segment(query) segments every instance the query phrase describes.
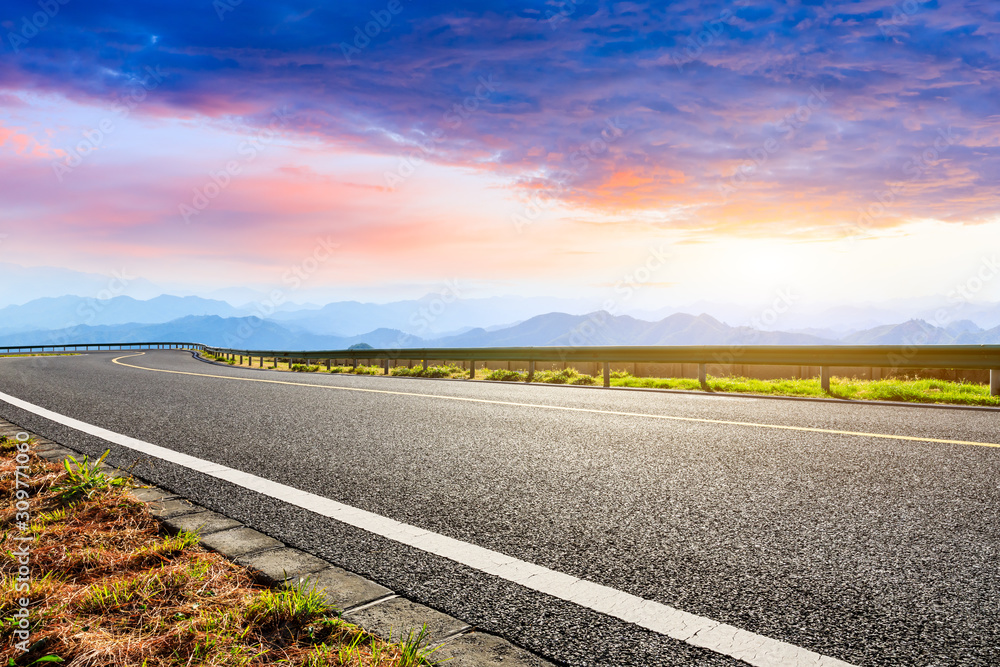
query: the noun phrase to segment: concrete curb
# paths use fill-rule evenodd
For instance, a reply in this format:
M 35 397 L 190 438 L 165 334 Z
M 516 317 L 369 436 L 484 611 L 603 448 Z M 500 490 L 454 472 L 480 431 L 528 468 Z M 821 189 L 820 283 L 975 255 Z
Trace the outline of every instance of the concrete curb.
M 906 408 L 1000 412 L 1000 407 L 937 403 L 922 403 L 898 401 L 883 401 L 855 400 L 832 397 L 800 396 L 727 392 L 639 387 L 604 387 L 600 385 L 570 385 L 566 384 L 514 382 L 495 380 L 474 380 L 474 382 L 529 387 L 555 387 L 572 390 L 592 390 L 661 393 L 695 396 L 706 396 L 729 398 L 829 403 L 846 406 L 876 406 L 900 408 Z M 286 373 L 290 371 L 279 371 L 266 368 L 243 367 L 206 359 L 196 352 L 192 351 L 192 355 L 195 359 L 204 363 L 243 370 L 274 372 Z M 401 378 L 415 380 L 465 382 L 470 380 L 461 378 L 432 378 L 407 376 L 380 375 L 359 375 L 359 377 Z M 355 374 L 325 374 L 317 373 L 317 375 L 335 376 L 340 375 L 351 377 Z M 307 376 L 312 373 L 301 373 Z
M 251 570 L 260 584 L 275 587 L 304 586 L 321 590 L 329 603 L 348 621 L 385 640 L 399 641 L 427 626 L 427 639 L 423 646 L 437 647 L 431 659 L 445 661 L 451 667 L 554 667 L 551 663 L 497 636 L 479 632 L 463 621 L 400 596 L 373 581 L 343 569 L 315 556 L 291 547 L 236 520 L 193 503 L 167 490 L 154 486 L 145 486 L 131 490 L 133 495 L 146 505 L 167 532 L 174 534 L 180 531 L 198 532 L 201 545 Z M 81 459 L 84 455 L 0 419 L 0 436 L 14 437 L 20 433 L 28 433 L 34 441 L 33 453 L 46 460 L 60 464 L 71 456 Z M 101 467 L 108 475 L 123 476 L 129 473 L 105 464 Z

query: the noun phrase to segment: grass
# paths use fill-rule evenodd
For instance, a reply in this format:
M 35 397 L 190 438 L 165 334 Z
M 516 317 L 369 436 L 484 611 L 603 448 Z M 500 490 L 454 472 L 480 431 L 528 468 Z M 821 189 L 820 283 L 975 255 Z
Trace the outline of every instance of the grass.
M 913 378 L 906 376 L 878 380 L 832 377 L 830 393 L 822 392 L 818 378 L 764 380 L 742 377 L 718 377 L 708 376 L 708 390 L 715 392 L 794 396 L 831 397 L 860 401 L 867 400 L 988 406 L 1000 407 L 1000 397 L 990 397 L 988 385 L 951 381 Z M 611 372 L 611 386 L 701 391 L 697 379 L 636 377 L 623 370 Z M 454 364 L 423 367 L 419 364 L 412 368 L 399 366 L 389 369 L 392 376 L 469 379 L 469 372 Z M 532 382 L 555 384 L 593 385 L 601 384 L 602 378 L 581 373 L 573 368 L 537 371 Z M 383 375 L 382 366 L 334 366 L 328 371 L 322 366 L 289 365 L 283 362 L 277 363 L 265 362 L 265 367 L 277 370 Z M 477 369 L 477 379 L 510 382 L 526 382 L 527 371 Z
M 0 358 L 27 357 L 39 357 L 62 356 L 79 356 L 78 353 L 65 353 L 29 353 L 7 354 L 0 354 Z
M 829 394 L 821 390 L 819 378 L 763 380 L 743 377 L 718 377 L 708 376 L 707 381 L 709 391 L 769 395 L 829 397 L 851 400 L 869 400 L 920 403 L 935 403 L 1000 407 L 1000 397 L 990 397 L 988 385 L 940 380 L 911 378 L 907 376 L 877 380 L 862 380 L 855 378 L 832 377 Z M 639 378 L 624 373 L 610 379 L 613 386 L 692 390 L 702 389 L 696 379 L 681 379 Z
M 277 590 L 257 585 L 250 571 L 200 547 L 195 533 L 163 534 L 145 506 L 129 493 L 130 484 L 102 474 L 97 461 L 82 460 L 63 467 L 31 455 L 28 467 L 30 514 L 32 584 L 30 590 L 31 645 L 28 654 L 15 649 L 13 614 L 25 593 L 17 588 L 17 561 L 7 546 L 0 556 L 0 665 L 28 665 L 40 660 L 83 666 L 159 667 L 197 665 L 219 667 L 281 664 L 310 667 L 410 667 L 433 664 L 432 652 L 413 642 L 386 642 L 341 619 L 319 591 L 302 586 Z M 7 538 L 26 535 L 16 523 L 15 488 L 16 448 L 9 439 L 0 438 L 0 528 L 6 545 L 15 543 Z
M 428 366 L 425 370 L 421 364 L 412 368 L 408 368 L 403 366 L 398 366 L 390 369 L 390 374 L 395 376 L 414 377 L 441 378 L 468 378 L 469 372 L 456 365 L 446 365 Z

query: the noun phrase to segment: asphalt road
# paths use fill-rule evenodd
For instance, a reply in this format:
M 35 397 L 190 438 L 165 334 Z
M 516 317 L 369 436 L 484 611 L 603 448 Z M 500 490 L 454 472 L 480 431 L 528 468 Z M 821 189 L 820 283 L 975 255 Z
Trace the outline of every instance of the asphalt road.
M 879 434 L 1000 444 L 1000 412 L 619 391 L 585 388 L 248 371 L 205 364 L 180 351 L 161 351 L 121 360 L 150 368 L 398 392 L 371 393 L 152 372 L 111 363 L 129 352 L 93 353 L 77 357 L 0 359 L 0 391 L 76 419 L 237 469 L 857 665 L 998 665 L 1000 657 L 1000 447 L 883 438 Z M 135 473 L 286 541 L 552 659 L 572 665 L 733 665 L 739 662 L 532 591 L 443 559 L 160 461 L 144 460 Z M 99 454 L 107 443 L 0 402 L 0 416 L 76 449 Z M 112 462 L 126 466 L 136 457 L 128 449 L 112 446 Z

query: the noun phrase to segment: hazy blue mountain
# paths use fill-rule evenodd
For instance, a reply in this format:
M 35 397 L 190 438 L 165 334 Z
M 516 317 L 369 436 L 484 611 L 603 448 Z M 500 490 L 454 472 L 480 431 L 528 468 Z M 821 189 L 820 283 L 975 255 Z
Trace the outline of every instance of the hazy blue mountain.
M 922 320 L 910 320 L 900 324 L 883 325 L 851 334 L 840 339 L 844 344 L 857 345 L 896 345 L 913 344 L 934 345 L 955 344 L 956 337 L 943 328 L 934 326 Z
M 964 332 L 957 337 L 954 344 L 977 344 L 996 345 L 1000 344 L 1000 325 L 988 330 L 975 332 Z
M 584 316 L 554 313 L 538 316 L 512 327 L 495 331 L 476 329 L 460 335 L 433 340 L 430 345 L 445 347 L 538 346 L 583 345 L 699 345 L 758 344 L 785 345 L 836 344 L 836 341 L 807 335 L 753 330 L 748 327 L 731 327 L 707 315 L 674 314 L 658 322 L 649 322 L 626 316 L 613 316 L 601 310 Z
M 981 332 L 984 330 L 973 322 L 966 319 L 953 322 L 944 327 L 947 332 L 953 336 L 957 337 L 963 334 L 976 334 Z
M 320 334 L 354 335 L 380 328 L 399 329 L 424 338 L 442 336 L 450 332 L 481 328 L 505 327 L 529 317 L 559 310 L 581 313 L 588 311 L 583 302 L 545 297 L 524 297 L 456 298 L 453 293 L 427 295 L 419 299 L 380 304 L 352 301 L 334 302 L 317 309 L 275 313 L 272 318 L 288 326 Z
M 126 295 L 141 299 L 148 299 L 164 291 L 147 280 L 119 270 L 117 277 L 47 266 L 27 267 L 12 263 L 0 262 L 0 272 L 3 276 L 0 292 L 0 307 L 16 304 L 23 304 L 35 299 L 73 294 L 83 296 L 98 296 L 110 292 L 116 295 Z M 0 319 L 0 327 L 4 326 Z
M 10 306 L 0 309 L 0 328 L 4 333 L 44 329 L 60 329 L 78 325 L 96 326 L 135 323 L 162 323 L 189 316 L 215 315 L 229 317 L 244 314 L 226 302 L 191 296 L 183 297 L 163 295 L 147 300 L 138 300 L 128 296 L 119 296 L 103 300 L 95 298 L 72 296 L 36 299 L 25 304 Z
M 838 339 L 793 332 L 763 331 L 746 327 L 733 327 L 707 314 L 695 315 L 676 313 L 655 322 L 599 311 L 586 315 L 546 313 L 508 327 L 492 330 L 477 327 L 457 335 L 423 339 L 395 328 L 381 327 L 362 334 L 343 336 L 314 333 L 290 324 L 250 317 L 222 317 L 215 315 L 186 316 L 168 322 L 85 325 L 0 334 L 0 346 L 63 344 L 67 343 L 150 342 L 158 341 L 189 342 L 242 349 L 307 350 L 341 350 L 357 344 L 366 344 L 376 348 L 550 346 L 629 345 L 805 345 L 1000 344 L 1000 326 L 984 331 L 971 323 L 955 322 L 950 331 L 919 320 L 870 328 Z
M 76 343 L 182 342 L 201 343 L 213 346 L 247 349 L 303 350 L 344 349 L 357 343 L 366 343 L 375 347 L 417 347 L 425 342 L 396 330 L 380 329 L 361 336 L 345 337 L 324 336 L 294 332 L 274 322 L 251 317 L 241 318 L 223 318 L 216 316 L 190 316 L 165 323 L 146 324 L 142 323 L 91 326 L 85 325 L 56 330 L 24 332 L 0 336 L 0 346 L 33 345 L 54 345 Z

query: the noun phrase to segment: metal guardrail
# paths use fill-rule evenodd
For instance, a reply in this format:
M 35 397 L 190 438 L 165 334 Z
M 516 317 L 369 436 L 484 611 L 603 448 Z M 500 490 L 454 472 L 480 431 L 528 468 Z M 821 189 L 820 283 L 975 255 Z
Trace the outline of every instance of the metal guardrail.
M 636 346 L 461 348 L 364 349 L 312 351 L 263 350 L 245 350 L 207 346 L 199 343 L 169 342 L 144 342 L 140 343 L 102 343 L 0 347 L 0 355 L 42 352 L 166 349 L 189 349 L 202 350 L 217 356 L 260 358 L 262 364 L 264 358 L 299 360 L 345 360 L 357 365 L 359 359 L 382 359 L 386 374 L 392 362 L 402 360 L 420 360 L 426 368 L 429 360 L 469 362 L 473 378 L 475 374 L 475 362 L 504 361 L 529 362 L 529 376 L 533 374 L 535 362 L 603 362 L 604 385 L 610 386 L 610 363 L 680 363 L 699 364 L 699 381 L 706 385 L 706 365 L 713 364 L 795 366 L 817 366 L 821 368 L 821 383 L 824 390 L 829 390 L 830 368 L 856 366 L 941 369 L 975 369 L 990 370 L 991 395 L 1000 395 L 1000 345 L 932 346 Z
M 115 350 L 172 349 L 205 349 L 204 345 L 196 343 L 160 342 L 143 342 L 139 343 L 91 343 L 69 344 L 26 346 L 18 346 L 0 347 L 0 355 L 44 353 L 50 352 L 89 351 Z
M 529 376 L 533 374 L 535 362 L 603 362 L 604 386 L 610 386 L 610 363 L 683 363 L 698 364 L 701 384 L 706 385 L 706 365 L 713 364 L 795 366 L 817 366 L 821 368 L 821 386 L 829 391 L 830 368 L 856 366 L 941 369 L 982 369 L 991 371 L 991 395 L 1000 395 L 1000 346 L 975 345 L 963 346 L 902 346 L 624 346 L 468 348 L 428 348 L 307 351 L 243 350 L 205 346 L 205 351 L 218 355 L 311 360 L 349 359 L 356 365 L 358 359 L 378 359 L 387 362 L 420 359 L 426 368 L 428 360 L 459 360 L 469 362 L 473 378 L 475 373 L 474 361 L 529 361 Z

